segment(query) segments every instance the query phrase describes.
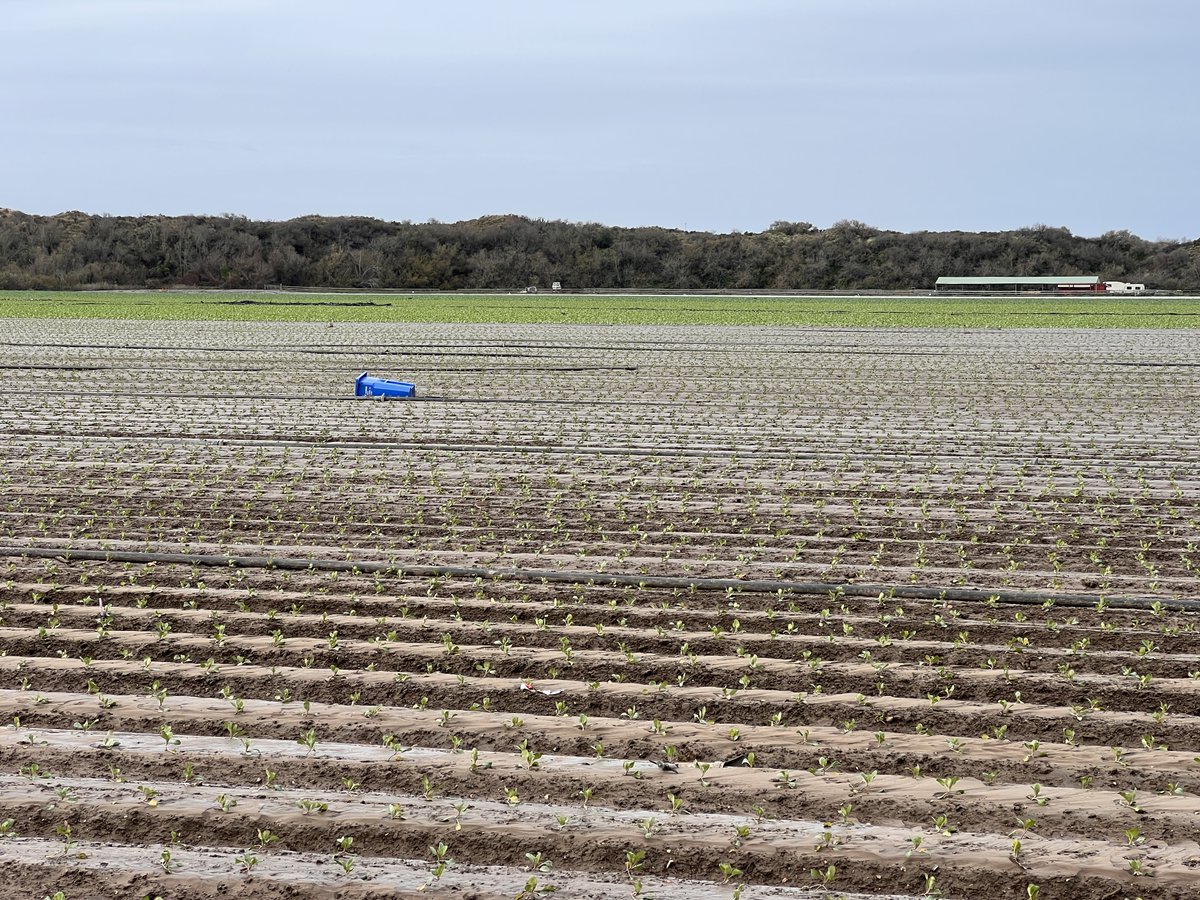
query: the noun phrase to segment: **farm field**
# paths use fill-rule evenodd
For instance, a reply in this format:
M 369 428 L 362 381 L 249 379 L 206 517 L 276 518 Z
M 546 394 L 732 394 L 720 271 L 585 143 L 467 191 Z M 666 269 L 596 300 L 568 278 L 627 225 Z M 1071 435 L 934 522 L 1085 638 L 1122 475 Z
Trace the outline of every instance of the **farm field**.
M 704 325 L 876 327 L 1177 329 L 1200 327 L 1200 297 L 1042 296 L 957 297 L 947 296 L 663 296 L 541 294 L 537 295 L 265 292 L 211 291 L 142 291 L 32 292 L 0 291 L 0 317 L 329 322 L 386 322 L 611 325 Z
M 849 328 L 347 322 L 309 322 L 0 319 L 0 723 L 0 858 L 9 897 L 317 898 L 342 897 L 972 898 L 1200 898 L 1200 406 L 1200 346 L 1188 330 Z M 417 382 L 414 401 L 354 400 L 353 379 L 362 371 Z

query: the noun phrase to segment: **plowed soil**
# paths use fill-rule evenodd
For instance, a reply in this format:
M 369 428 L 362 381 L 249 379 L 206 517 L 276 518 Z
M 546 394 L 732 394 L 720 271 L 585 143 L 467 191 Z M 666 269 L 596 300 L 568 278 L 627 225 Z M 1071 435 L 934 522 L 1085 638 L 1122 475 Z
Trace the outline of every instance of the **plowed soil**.
M 0 321 L 0 436 L 0 722 L 0 845 L 5 897 L 133 898 L 518 897 L 672 898 L 945 897 L 1098 900 L 1200 897 L 1200 445 L 1200 348 L 1188 333 L 1056 331 L 1007 332 L 706 328 L 50 322 Z M 416 400 L 380 403 L 350 397 L 360 371 L 417 382 Z

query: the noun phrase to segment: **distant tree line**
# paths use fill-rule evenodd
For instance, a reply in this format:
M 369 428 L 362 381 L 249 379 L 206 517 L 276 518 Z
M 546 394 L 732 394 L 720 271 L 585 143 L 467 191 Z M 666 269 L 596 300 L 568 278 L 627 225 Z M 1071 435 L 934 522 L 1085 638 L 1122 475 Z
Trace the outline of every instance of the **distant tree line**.
M 823 230 L 805 222 L 777 222 L 764 232 L 719 234 L 652 227 L 624 228 L 502 215 L 455 223 L 387 222 L 371 218 L 308 216 L 281 222 L 253 221 L 240 216 L 118 217 L 71 212 L 45 217 L 0 209 L 0 289 L 57 289 L 177 286 L 255 288 L 274 285 L 372 289 L 393 288 L 435 290 L 547 288 L 557 280 L 567 289 L 782 290 L 825 289 L 929 289 L 938 275 L 1032 275 L 1099 274 L 1106 280 L 1145 282 L 1151 289 L 1184 290 L 1200 288 L 1200 242 L 1147 241 L 1124 230 L 1095 238 L 1077 237 L 1066 228 L 1039 226 L 995 233 L 887 231 L 845 220 Z

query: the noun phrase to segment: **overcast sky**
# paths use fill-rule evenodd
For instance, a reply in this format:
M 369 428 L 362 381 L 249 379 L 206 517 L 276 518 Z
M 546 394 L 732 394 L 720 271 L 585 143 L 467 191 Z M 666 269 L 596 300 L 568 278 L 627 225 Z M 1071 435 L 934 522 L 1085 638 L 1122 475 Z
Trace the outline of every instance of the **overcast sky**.
M 303 0 L 0 0 L 0 205 L 44 215 L 72 209 L 111 214 L 235 213 L 269 220 L 316 214 L 452 221 L 499 213 L 612 224 L 760 231 L 781 218 L 827 226 L 844 218 L 898 230 L 996 230 L 1045 223 L 1088 235 L 1124 228 L 1146 237 L 1200 238 L 1200 2 L 1193 0 Z

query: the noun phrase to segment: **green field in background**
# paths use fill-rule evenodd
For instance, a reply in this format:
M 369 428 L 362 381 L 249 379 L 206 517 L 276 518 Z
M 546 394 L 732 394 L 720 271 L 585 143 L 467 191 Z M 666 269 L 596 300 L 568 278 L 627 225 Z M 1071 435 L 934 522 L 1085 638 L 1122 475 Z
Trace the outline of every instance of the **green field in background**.
M 737 325 L 797 325 L 834 327 L 1095 328 L 1200 328 L 1200 298 L 1122 298 L 1046 297 L 1026 298 L 858 297 L 652 296 L 489 295 L 283 294 L 223 292 L 0 292 L 0 318 L 104 318 L 108 319 L 385 322 Z

